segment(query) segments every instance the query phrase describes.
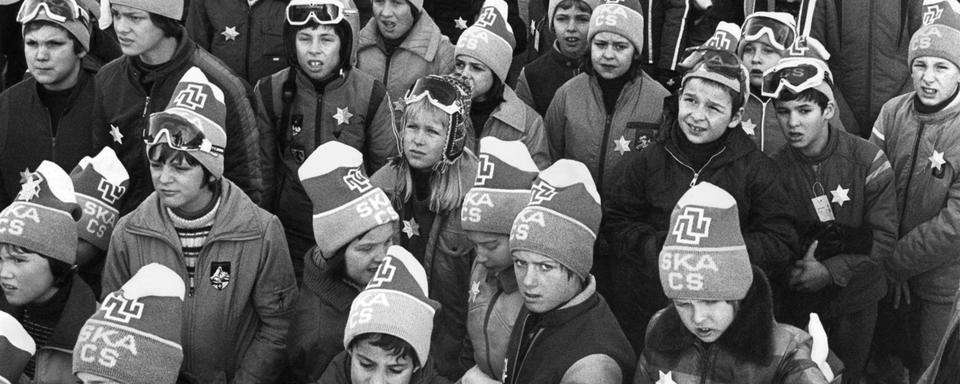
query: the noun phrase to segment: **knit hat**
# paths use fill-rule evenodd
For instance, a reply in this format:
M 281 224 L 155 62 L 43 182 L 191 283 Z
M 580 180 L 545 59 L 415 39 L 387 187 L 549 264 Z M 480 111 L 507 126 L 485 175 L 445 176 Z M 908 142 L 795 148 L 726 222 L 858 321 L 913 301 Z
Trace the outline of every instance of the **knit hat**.
M 101 30 L 108 29 L 113 22 L 111 8 L 111 4 L 123 5 L 138 9 L 175 20 L 180 21 L 185 17 L 184 0 L 100 0 L 100 17 L 98 24 Z
M 467 124 L 470 124 L 470 110 L 472 90 L 469 79 L 456 73 L 445 75 L 428 75 L 417 80 L 408 90 L 403 99 L 403 113 L 402 122 L 396 129 L 401 130 L 406 126 L 406 106 L 425 99 L 432 104 L 442 109 L 455 110 L 449 117 L 443 151 L 441 159 L 433 168 L 442 175 L 462 154 L 464 149 L 467 129 Z M 403 153 L 403 140 L 398 140 L 399 152 Z M 397 136 L 402 138 L 402 131 L 398 131 Z M 449 103 L 442 101 L 449 98 Z
M 76 264 L 77 234 L 77 221 L 81 216 L 81 208 L 77 203 L 73 186 L 70 177 L 57 164 L 44 160 L 33 173 L 26 171 L 21 174 L 22 182 L 21 189 L 13 202 L 0 213 L 0 242 L 15 245 L 44 256 L 64 262 L 70 265 Z
M 27 20 L 18 20 L 22 25 L 21 32 L 24 34 L 29 23 L 36 21 L 43 21 L 51 23 L 63 28 L 75 38 L 83 48 L 84 52 L 90 52 L 91 28 L 90 14 L 81 6 L 77 5 L 75 9 L 79 17 L 74 18 L 72 14 L 63 21 L 58 20 L 50 17 L 45 8 L 40 8 L 36 14 L 31 18 Z M 55 7 L 63 11 L 72 12 L 74 9 L 74 4 L 66 0 L 53 1 L 47 0 L 47 6 Z M 23 1 L 18 14 L 31 11 L 25 8 L 29 8 L 37 7 L 38 1 Z
M 36 350 L 36 346 L 34 341 L 21 324 L 12 316 L 6 312 L 0 311 L 0 356 L 4 357 L 0 361 L 0 383 L 5 383 L 18 382 L 23 371 Z
M 322 255 L 329 258 L 338 250 L 356 238 L 377 226 L 399 220 L 399 216 L 392 207 L 390 199 L 381 189 L 373 186 L 364 173 L 362 154 L 354 148 L 337 141 L 330 141 L 317 147 L 299 168 L 298 174 L 304 189 L 313 203 L 313 227 L 315 240 Z
M 929 56 L 941 58 L 950 61 L 960 69 L 960 32 L 957 28 L 941 24 L 929 24 L 922 27 L 915 32 L 911 38 L 908 55 L 908 64 L 913 62 L 916 58 L 920 57 Z
M 181 325 L 185 286 L 183 279 L 168 267 L 155 263 L 143 267 L 117 291 L 106 296 L 96 312 L 85 322 L 73 351 L 73 373 L 85 372 L 126 384 L 145 383 L 175 383 L 183 360 L 183 353 L 181 345 Z
M 553 259 L 572 271 L 585 280 L 589 275 L 593 262 L 593 249 L 601 218 L 600 198 L 589 170 L 583 163 L 566 159 L 561 159 L 539 174 L 532 187 L 528 204 L 516 217 L 511 230 L 510 243 L 511 253 L 520 250 L 533 252 Z
M 795 17 L 789 13 L 781 12 L 755 12 L 745 18 L 742 31 L 742 37 L 737 48 L 737 55 L 741 57 L 747 44 L 765 39 L 767 43 L 776 48 L 775 45 L 782 44 L 784 49 L 791 46 L 797 35 L 797 23 Z M 761 28 L 765 27 L 769 29 L 768 33 L 751 34 L 747 29 L 754 30 L 754 26 Z
M 831 55 L 823 44 L 816 38 L 809 36 L 799 36 L 789 48 L 786 52 L 784 58 L 814 58 L 825 62 L 830 59 Z
M 740 27 L 733 23 L 720 21 L 718 24 L 715 31 L 711 37 L 700 46 L 692 47 L 686 49 L 687 55 L 683 61 L 677 65 L 681 67 L 687 69 L 693 68 L 698 62 L 702 60 L 704 55 L 711 51 L 717 52 L 718 51 L 727 52 L 736 56 L 736 50 L 739 45 L 741 34 Z
M 600 32 L 611 32 L 623 36 L 633 44 L 635 49 L 638 54 L 644 48 L 644 19 L 638 0 L 608 0 L 595 8 L 592 14 L 588 34 L 588 41 L 592 41 L 595 35 Z
M 374 276 L 363 291 L 353 300 L 344 333 L 343 346 L 349 348 L 351 341 L 358 336 L 367 333 L 378 333 L 392 335 L 405 341 L 412 346 L 422 367 L 429 357 L 432 332 L 435 312 L 439 309 L 440 304 L 429 298 L 426 273 L 418 260 L 405 249 L 399 246 L 390 246 L 387 251 L 387 256 L 381 263 Z
M 553 19 L 558 6 L 558 5 L 565 0 L 549 0 L 548 5 L 546 16 L 547 16 L 546 23 L 551 31 L 553 30 Z M 602 0 L 575 0 L 586 4 L 590 7 L 591 11 L 597 8 L 602 2 Z
M 713 81 L 731 89 L 741 96 L 745 105 L 749 95 L 749 90 L 748 86 L 749 74 L 738 56 L 732 52 L 731 48 L 742 44 L 741 36 L 734 23 L 720 22 L 712 37 L 701 46 L 689 49 L 691 52 L 679 66 L 686 68 L 691 68 L 682 78 L 681 84 L 685 84 L 688 79 L 697 77 Z
M 160 132 L 166 124 L 172 122 L 174 126 L 186 126 L 201 133 L 203 137 L 202 143 L 188 153 L 194 158 L 219 180 L 223 174 L 224 164 L 223 155 L 228 140 L 224 126 L 226 115 L 226 108 L 223 91 L 217 86 L 209 81 L 204 73 L 198 67 L 191 67 L 186 72 L 177 85 L 165 110 L 151 115 L 149 131 L 159 143 L 166 143 L 164 136 L 169 140 L 173 139 L 170 134 L 164 134 Z M 145 135 L 144 140 L 152 140 Z M 153 145 L 147 145 L 147 151 Z
M 947 25 L 956 28 L 960 27 L 960 3 L 956 0 L 924 0 L 922 6 L 922 25 L 938 24 Z
M 679 200 L 671 214 L 670 229 L 659 257 L 660 279 L 665 295 L 671 299 L 712 300 L 739 300 L 744 298 L 753 280 L 749 257 L 741 232 L 736 201 L 728 192 L 708 182 L 703 182 L 688 190 Z
M 504 141 L 495 137 L 489 136 L 481 139 L 477 175 L 473 188 L 468 191 L 463 201 L 461 214 L 462 228 L 466 230 L 495 233 L 509 235 L 515 218 L 526 205 L 529 200 L 531 186 L 538 173 L 538 168 L 532 159 L 526 146 L 520 141 Z
M 73 170 L 70 175 L 76 193 L 77 201 L 82 208 L 82 216 L 78 224 L 79 237 L 89 242 L 101 250 L 107 250 L 110 238 L 119 215 L 118 205 L 129 184 L 129 175 L 111 147 L 104 147 L 99 154 L 92 158 L 88 156 L 83 158 Z
M 516 43 L 513 32 L 506 19 L 507 11 L 507 3 L 503 0 L 486 0 L 475 23 L 465 30 L 459 38 L 455 51 L 455 56 L 467 55 L 487 65 L 500 81 L 505 81 L 512 62 L 512 53 Z

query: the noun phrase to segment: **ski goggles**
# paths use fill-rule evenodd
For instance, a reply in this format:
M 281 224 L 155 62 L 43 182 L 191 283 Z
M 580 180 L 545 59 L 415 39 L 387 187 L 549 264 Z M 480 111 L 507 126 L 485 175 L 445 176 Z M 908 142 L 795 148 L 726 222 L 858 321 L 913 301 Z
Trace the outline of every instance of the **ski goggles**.
M 17 22 L 21 23 L 25 23 L 36 19 L 42 9 L 47 18 L 55 22 L 64 23 L 68 21 L 78 21 L 81 17 L 81 15 L 86 16 L 85 11 L 81 9 L 75 0 L 26 0 L 21 6 L 17 15 Z
M 762 15 L 755 15 L 746 20 L 742 28 L 742 40 L 746 42 L 750 42 L 758 40 L 765 35 L 773 47 L 781 51 L 785 50 L 792 45 L 796 37 L 796 32 L 794 28 L 780 20 Z
M 305 25 L 312 20 L 317 23 L 323 25 L 337 24 L 345 18 L 345 14 L 351 11 L 344 9 L 343 3 L 338 1 L 326 0 L 311 0 L 304 2 L 291 2 L 286 9 L 286 19 L 287 23 L 293 26 L 300 26 Z
M 417 80 L 413 86 L 408 90 L 404 97 L 404 103 L 407 105 L 414 103 L 425 98 L 434 106 L 453 116 L 461 112 L 463 105 L 460 90 L 455 86 L 439 77 L 429 76 Z
M 225 152 L 222 146 L 214 145 L 205 136 L 202 130 L 198 127 L 202 122 L 191 123 L 184 117 L 165 112 L 152 113 L 149 119 L 149 125 L 143 132 L 143 140 L 148 148 L 157 144 L 166 144 L 173 149 L 180 151 L 193 152 L 204 152 L 221 155 Z
M 832 99 L 832 91 L 826 92 L 824 88 L 829 90 L 830 86 L 831 72 L 817 60 L 797 58 L 784 60 L 765 72 L 761 86 L 761 94 L 766 97 L 778 98 L 783 90 L 787 89 L 796 94 L 811 88 L 816 88 Z

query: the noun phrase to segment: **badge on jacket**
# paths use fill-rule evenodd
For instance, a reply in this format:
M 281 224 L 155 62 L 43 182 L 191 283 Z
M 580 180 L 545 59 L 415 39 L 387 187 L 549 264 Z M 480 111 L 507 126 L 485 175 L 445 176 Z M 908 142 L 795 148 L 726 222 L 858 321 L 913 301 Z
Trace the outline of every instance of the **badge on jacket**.
M 218 290 L 222 290 L 228 286 L 231 278 L 230 272 L 231 270 L 231 262 L 212 262 L 210 270 L 213 271 L 210 276 L 210 282 L 212 286 Z
M 291 133 L 291 137 L 298 135 L 302 131 L 303 121 L 303 114 L 294 114 L 291 118 L 291 128 L 290 126 Z

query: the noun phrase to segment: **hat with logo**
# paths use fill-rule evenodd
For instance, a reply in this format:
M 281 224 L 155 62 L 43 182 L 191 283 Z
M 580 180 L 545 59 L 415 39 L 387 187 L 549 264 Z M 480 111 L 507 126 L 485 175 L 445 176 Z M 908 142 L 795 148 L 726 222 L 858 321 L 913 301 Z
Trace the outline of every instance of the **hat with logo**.
M 91 32 L 90 16 L 86 9 L 71 0 L 25 0 L 21 5 L 16 21 L 22 24 L 21 32 L 25 33 L 29 23 L 36 21 L 42 21 L 54 24 L 63 28 L 79 42 L 85 52 L 90 52 Z
M 467 230 L 509 235 L 515 217 L 526 205 L 529 200 L 531 186 L 539 171 L 531 157 L 527 148 L 521 141 L 505 141 L 488 135 L 480 140 L 477 174 L 474 185 L 467 193 L 462 204 L 461 217 L 462 229 Z
M 129 175 L 111 147 L 105 147 L 94 157 L 83 157 L 70 174 L 75 190 L 77 201 L 83 209 L 81 218 L 78 224 L 79 237 L 89 242 L 101 250 L 107 250 L 110 238 L 119 215 L 118 205 L 129 184 Z
M 0 356 L 4 356 L 0 361 L 0 383 L 14 383 L 19 382 L 22 373 L 29 361 L 36 352 L 36 347 L 35 342 L 20 323 L 12 316 L 6 312 L 0 311 Z
M 561 159 L 548 168 L 542 171 L 532 185 L 527 206 L 516 216 L 511 230 L 510 243 L 511 253 L 520 250 L 532 252 L 553 259 L 579 276 L 583 280 L 587 279 L 593 264 L 593 248 L 601 218 L 600 198 L 591 174 L 584 164 L 573 160 Z
M 672 211 L 669 230 L 662 250 L 659 256 L 659 269 L 660 279 L 665 295 L 671 299 L 710 300 L 739 300 L 745 297 L 753 279 L 750 261 L 741 231 L 736 201 L 728 192 L 708 182 L 701 182 L 687 191 L 679 200 Z
M 606 0 L 603 4 L 597 5 L 592 13 L 588 34 L 588 41 L 592 41 L 596 34 L 602 32 L 610 32 L 622 36 L 632 43 L 638 55 L 644 46 L 644 18 L 638 0 Z
M 323 257 L 329 258 L 338 250 L 359 236 L 380 225 L 398 221 L 399 217 L 386 194 L 379 188 L 373 186 L 365 174 L 362 154 L 356 149 L 337 141 L 330 141 L 317 147 L 299 168 L 298 173 L 302 186 L 313 203 L 313 227 L 315 240 Z
M 469 56 L 487 65 L 500 81 L 505 81 L 512 62 L 512 53 L 516 44 L 513 32 L 507 21 L 507 3 L 503 0 L 486 0 L 474 24 L 465 30 L 458 39 L 455 51 L 455 56 L 464 55 Z
M 81 329 L 73 351 L 73 373 L 85 372 L 126 384 L 175 383 L 183 358 L 181 343 L 181 325 L 185 286 L 183 279 L 168 267 L 155 263 L 141 267 L 135 275 L 118 290 L 107 295 L 98 309 L 86 322 Z
M 185 11 L 184 0 L 100 0 L 100 18 L 98 21 L 99 28 L 104 31 L 111 26 L 113 22 L 111 8 L 112 4 L 127 6 L 172 19 L 181 22 L 185 15 Z
M 13 202 L 0 213 L 0 243 L 11 244 L 53 259 L 72 265 L 76 264 L 77 234 L 77 221 L 81 216 L 81 209 L 77 202 L 72 181 L 65 171 L 54 163 L 45 160 L 37 168 L 35 172 L 21 171 L 21 189 Z
M 954 27 L 943 24 L 930 24 L 923 26 L 914 33 L 911 38 L 908 55 L 908 63 L 912 63 L 917 57 L 935 57 L 945 59 L 960 68 L 960 30 Z
M 749 90 L 748 86 L 749 74 L 739 58 L 732 49 L 742 43 L 740 31 L 736 24 L 725 22 L 720 22 L 711 38 L 702 45 L 691 49 L 692 53 L 679 65 L 685 68 L 691 68 L 683 76 L 681 84 L 685 84 L 690 78 L 700 78 L 712 81 L 731 89 L 740 96 L 745 104 L 749 96 Z
M 387 256 L 381 263 L 374 276 L 363 291 L 353 300 L 345 329 L 343 343 L 345 348 L 349 348 L 352 340 L 361 334 L 376 333 L 392 335 L 409 343 L 413 347 L 422 368 L 430 354 L 430 346 L 435 312 L 440 308 L 440 304 L 429 298 L 426 272 L 418 260 L 404 248 L 394 245 L 387 249 Z

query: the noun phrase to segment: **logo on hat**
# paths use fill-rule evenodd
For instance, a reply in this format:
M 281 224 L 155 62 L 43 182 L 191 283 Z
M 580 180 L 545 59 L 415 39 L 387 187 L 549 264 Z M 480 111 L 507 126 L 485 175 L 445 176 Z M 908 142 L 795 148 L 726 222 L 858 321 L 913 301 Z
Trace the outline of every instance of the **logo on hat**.
M 372 188 L 372 186 L 368 179 L 363 175 L 359 168 L 355 168 L 348 171 L 347 175 L 342 178 L 349 188 L 352 190 L 362 193 Z
M 557 193 L 556 188 L 548 184 L 542 180 L 541 180 L 532 186 L 531 192 L 531 198 L 529 204 L 534 204 L 538 205 L 543 203 L 545 201 L 550 201 Z
M 808 45 L 806 36 L 797 37 L 796 41 L 788 47 L 787 55 L 793 57 L 801 57 L 806 56 L 807 51 L 810 49 Z
M 21 185 L 21 189 L 16 197 L 17 200 L 21 200 L 29 202 L 30 200 L 39 195 L 41 188 L 41 184 L 44 180 L 43 175 L 38 172 L 33 172 L 25 175 L 26 178 L 25 182 Z
M 677 217 L 677 221 L 671 233 L 675 235 L 677 243 L 695 245 L 699 245 L 701 239 L 709 235 L 710 224 L 712 219 L 705 216 L 703 208 L 686 206 L 683 213 Z
M 707 46 L 728 51 L 731 51 L 732 40 L 729 38 L 729 34 L 725 33 L 720 33 L 721 32 L 716 33 L 703 45 Z
M 186 88 L 178 93 L 174 101 L 177 106 L 187 108 L 191 110 L 195 110 L 199 108 L 203 108 L 207 97 L 203 90 L 202 86 L 195 84 L 189 84 Z
M 105 311 L 104 318 L 110 320 L 127 324 L 132 319 L 141 319 L 144 305 L 135 299 L 129 300 L 122 296 L 121 290 L 107 296 L 102 306 Z
M 392 258 L 388 257 L 381 262 L 381 264 L 365 289 L 378 288 L 382 286 L 382 284 L 392 282 L 397 268 L 391 265 Z
M 210 279 L 211 285 L 218 290 L 222 290 L 228 286 L 231 278 L 230 273 L 230 262 L 211 262 L 211 268 L 214 272 L 211 274 Z
M 489 7 L 483 9 L 482 13 L 479 15 L 477 20 L 474 25 L 478 27 L 483 27 L 485 28 L 491 25 L 493 25 L 497 18 L 497 14 L 495 12 L 495 8 Z
M 125 187 L 121 185 L 114 185 L 110 183 L 105 179 L 101 178 L 97 188 L 98 191 L 101 192 L 101 199 L 106 202 L 110 204 L 115 204 L 118 199 L 125 193 Z
M 935 22 L 942 17 L 943 9 L 939 4 L 928 6 L 923 14 L 923 25 L 931 24 Z
M 488 154 L 481 154 L 479 157 L 479 162 L 476 180 L 475 183 L 477 185 L 484 185 L 486 181 L 492 179 L 494 175 L 495 167 L 495 163 L 491 162 Z

